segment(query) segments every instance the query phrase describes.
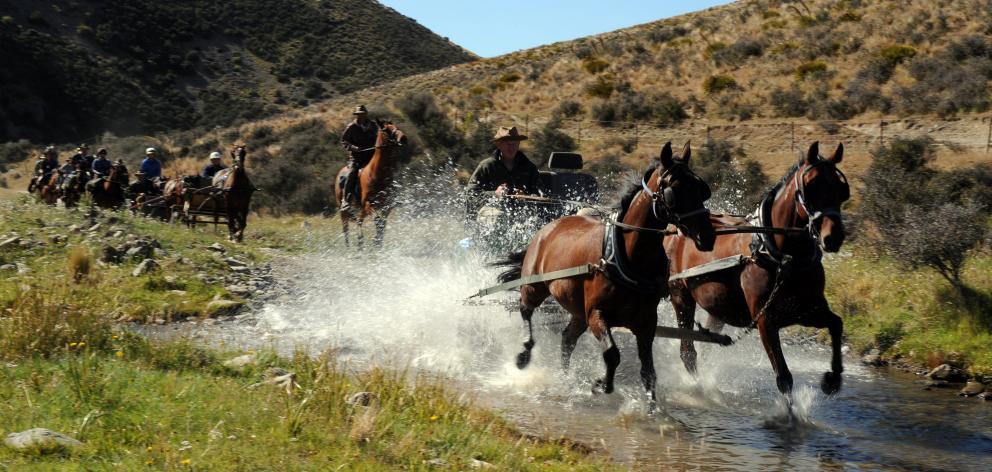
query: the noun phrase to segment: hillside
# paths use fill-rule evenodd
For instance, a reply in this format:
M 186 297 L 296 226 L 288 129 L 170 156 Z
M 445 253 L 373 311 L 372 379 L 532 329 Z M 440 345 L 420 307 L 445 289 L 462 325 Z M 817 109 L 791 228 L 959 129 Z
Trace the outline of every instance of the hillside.
M 19 139 L 66 142 L 83 140 L 107 130 L 119 135 L 228 125 L 254 119 L 394 79 L 473 59 L 475 56 L 407 18 L 373 0 L 310 1 L 306 0 L 238 0 L 215 2 L 201 0 L 155 1 L 151 0 L 46 2 L 34 0 L 0 0 L 0 113 L 0 142 Z

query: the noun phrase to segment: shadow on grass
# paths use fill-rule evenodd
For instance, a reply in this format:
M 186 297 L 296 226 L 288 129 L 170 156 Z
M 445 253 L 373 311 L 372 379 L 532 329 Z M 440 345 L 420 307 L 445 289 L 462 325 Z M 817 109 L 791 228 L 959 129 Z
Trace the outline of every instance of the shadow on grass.
M 939 302 L 949 304 L 958 308 L 977 327 L 984 330 L 992 331 L 992 292 L 981 289 L 976 289 L 964 284 L 939 288 L 936 295 Z

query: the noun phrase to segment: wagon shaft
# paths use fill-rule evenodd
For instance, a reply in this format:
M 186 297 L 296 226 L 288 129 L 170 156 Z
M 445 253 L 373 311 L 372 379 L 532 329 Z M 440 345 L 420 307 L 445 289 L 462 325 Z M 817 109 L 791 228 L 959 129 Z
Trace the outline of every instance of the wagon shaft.
M 726 335 L 712 332 L 707 330 L 699 331 L 688 329 L 676 328 L 670 327 L 656 326 L 655 337 L 670 338 L 715 343 L 725 347 L 733 344 L 732 338 Z

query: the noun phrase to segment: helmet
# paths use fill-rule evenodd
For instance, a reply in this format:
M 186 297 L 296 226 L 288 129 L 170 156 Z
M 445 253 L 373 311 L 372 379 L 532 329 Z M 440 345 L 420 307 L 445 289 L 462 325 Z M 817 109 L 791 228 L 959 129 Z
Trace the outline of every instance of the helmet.
M 145 153 L 148 154 L 157 154 L 157 150 L 153 147 L 150 147 L 146 149 Z
M 214 159 L 220 159 L 222 158 L 222 154 L 219 152 L 215 151 L 210 154 L 209 159 L 213 160 Z

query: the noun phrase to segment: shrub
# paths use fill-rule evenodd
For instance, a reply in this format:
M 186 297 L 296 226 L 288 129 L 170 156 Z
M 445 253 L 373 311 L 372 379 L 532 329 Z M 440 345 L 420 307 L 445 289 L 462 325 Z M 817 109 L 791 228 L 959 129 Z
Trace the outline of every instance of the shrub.
M 570 100 L 563 100 L 552 112 L 552 119 L 571 118 L 581 115 L 583 112 L 583 107 L 579 102 Z
M 703 91 L 708 95 L 716 95 L 729 90 L 737 89 L 737 83 L 734 78 L 724 75 L 713 75 L 704 80 L 703 85 Z
M 648 40 L 654 43 L 659 44 L 667 42 L 673 39 L 684 36 L 689 33 L 683 26 L 670 26 L 662 25 L 653 28 L 648 31 L 647 36 Z
M 552 119 L 542 127 L 532 134 L 533 146 L 533 158 L 542 165 L 546 162 L 552 152 L 559 151 L 572 151 L 578 148 L 576 141 L 572 137 L 560 130 L 560 123 Z
M 586 86 L 585 92 L 588 96 L 598 98 L 609 98 L 616 89 L 617 85 L 613 79 L 614 78 L 608 74 L 598 76 L 594 82 Z
M 827 72 L 827 65 L 824 61 L 816 60 L 801 64 L 796 68 L 795 77 L 797 81 L 802 81 L 809 77 Z
M 506 72 L 499 77 L 499 82 L 508 84 L 519 81 L 523 77 L 519 73 L 515 72 Z
M 769 102 L 780 116 L 792 117 L 796 117 L 805 115 L 808 109 L 808 105 L 801 90 L 794 86 L 787 90 L 779 88 L 774 89 L 769 96 Z
M 762 41 L 748 38 L 743 38 L 730 45 L 710 51 L 707 47 L 708 55 L 717 65 L 728 65 L 737 66 L 743 63 L 748 59 L 752 57 L 760 57 L 764 51 L 765 45 Z M 712 46 L 719 43 L 713 43 Z
M 917 50 L 911 46 L 898 44 L 888 46 L 879 51 L 879 57 L 891 64 L 895 65 L 903 63 L 906 60 L 916 56 Z
M 969 251 L 973 248 L 985 237 L 986 231 L 985 219 L 977 206 L 971 205 L 964 206 L 951 203 L 940 205 L 910 205 L 905 208 L 902 214 L 903 220 L 913 223 L 901 225 L 899 238 L 888 239 L 886 247 L 889 253 L 902 264 L 914 269 L 923 266 L 928 267 L 935 270 L 956 288 L 962 289 L 961 273 Z
M 597 74 L 604 71 L 608 69 L 609 63 L 606 61 L 595 56 L 586 58 L 582 62 L 582 68 L 587 72 L 591 74 Z
M 704 51 L 704 57 L 712 59 L 715 53 L 723 50 L 727 48 L 727 44 L 722 42 L 717 41 L 708 44 Z

